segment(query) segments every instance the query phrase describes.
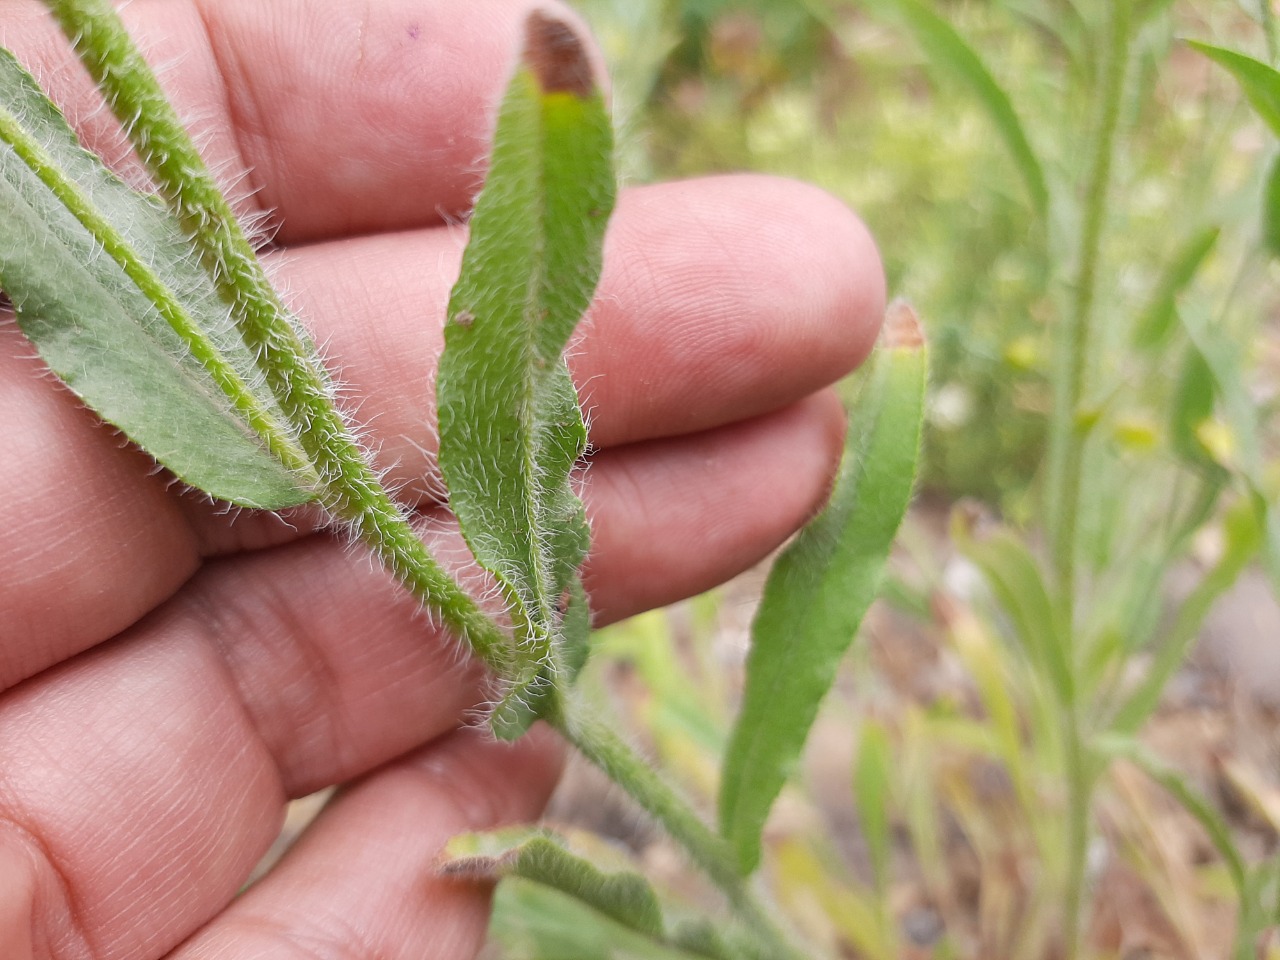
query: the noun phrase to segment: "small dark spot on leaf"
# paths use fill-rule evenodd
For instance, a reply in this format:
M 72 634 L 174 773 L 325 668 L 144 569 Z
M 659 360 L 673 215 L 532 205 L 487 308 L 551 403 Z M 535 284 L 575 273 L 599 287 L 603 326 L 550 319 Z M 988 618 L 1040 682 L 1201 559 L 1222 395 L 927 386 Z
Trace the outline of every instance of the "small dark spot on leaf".
M 588 217 L 592 219 L 597 219 L 604 215 L 604 211 L 599 208 L 593 208 L 588 211 Z
M 592 71 L 581 40 L 567 24 L 540 11 L 535 11 L 529 18 L 526 25 L 525 59 L 546 92 L 568 92 L 580 97 L 588 97 L 594 89 Z
M 457 325 L 468 329 L 475 321 L 475 315 L 469 311 L 461 310 L 454 316 L 454 321 Z

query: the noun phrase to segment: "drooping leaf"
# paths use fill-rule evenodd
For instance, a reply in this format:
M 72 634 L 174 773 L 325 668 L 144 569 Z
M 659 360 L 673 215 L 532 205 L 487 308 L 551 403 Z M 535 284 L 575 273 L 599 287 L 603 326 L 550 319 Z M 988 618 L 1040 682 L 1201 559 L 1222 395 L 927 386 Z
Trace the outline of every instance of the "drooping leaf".
M 873 0 L 869 5 L 872 10 L 889 12 L 902 20 L 917 40 L 934 68 L 966 87 L 990 118 L 1021 176 L 1035 211 L 1043 219 L 1048 213 L 1050 196 L 1044 169 L 1008 96 L 975 50 L 954 27 L 921 0 Z
M 553 833 L 536 828 L 515 827 L 483 833 L 463 834 L 450 839 L 442 856 L 441 869 L 446 875 L 500 879 L 507 876 L 515 876 L 551 887 L 572 896 L 620 924 L 647 936 L 661 939 L 664 935 L 664 922 L 657 895 L 644 877 L 634 872 L 605 873 L 590 861 L 572 852 Z
M 1215 379 L 1207 362 L 1196 345 L 1191 342 L 1186 348 L 1170 414 L 1170 439 L 1175 452 L 1186 462 L 1199 468 L 1213 471 L 1222 469 L 1202 441 L 1203 427 L 1214 414 L 1216 399 Z
M 1189 339 L 1201 355 L 1213 379 L 1213 386 L 1229 431 L 1232 446 L 1230 463 L 1234 474 L 1246 487 L 1262 530 L 1262 554 L 1266 569 L 1275 589 L 1280 590 L 1280 510 L 1276 509 L 1266 481 L 1258 409 L 1243 378 L 1237 373 L 1244 366 L 1238 352 L 1242 348 L 1229 338 L 1218 335 L 1206 314 L 1202 310 L 1188 309 L 1179 312 L 1179 319 Z
M 738 956 L 710 954 L 674 944 L 659 943 L 611 920 L 576 899 L 549 887 L 512 877 L 500 885 L 495 899 L 493 922 L 489 932 L 506 960 L 739 960 Z
M 890 817 L 892 754 L 888 735 L 883 725 L 869 720 L 862 727 L 853 775 L 855 804 L 862 835 L 866 842 L 877 891 L 881 893 L 887 890 L 892 844 L 892 837 Z
M 517 737 L 545 708 L 545 696 L 573 670 L 563 660 L 581 661 L 584 637 L 565 638 L 566 621 L 581 635 L 586 612 L 569 610 L 585 601 L 577 580 L 589 537 L 582 505 L 570 487 L 570 473 L 586 446 L 586 430 L 562 355 L 594 291 L 600 271 L 603 234 L 615 198 L 610 120 L 580 43 L 563 23 L 536 12 L 529 20 L 526 52 L 502 104 L 487 182 L 470 223 L 470 240 L 451 299 L 439 372 L 440 464 L 461 530 L 477 560 L 496 577 L 507 602 L 518 646 L 508 691 L 490 719 L 496 734 Z
M 1264 530 L 1252 503 L 1246 499 L 1229 511 L 1224 521 L 1225 542 L 1222 556 L 1206 574 L 1179 608 L 1173 622 L 1164 634 L 1144 678 L 1129 694 L 1116 713 L 1111 725 L 1112 731 L 1127 735 L 1135 733 L 1158 706 L 1160 697 L 1169 681 L 1185 661 L 1206 617 L 1217 600 L 1234 585 L 1241 573 L 1257 554 L 1264 538 Z
M 1220 228 L 1213 226 L 1199 231 L 1188 240 L 1171 263 L 1159 283 L 1150 303 L 1144 310 L 1135 324 L 1133 338 L 1134 345 L 1142 349 L 1153 349 L 1166 341 L 1169 335 L 1176 327 L 1176 314 L 1177 298 L 1190 284 L 1216 245 L 1220 235 Z
M 1190 45 L 1230 72 L 1259 117 L 1265 122 L 1275 135 L 1280 136 L 1280 72 L 1265 63 L 1233 50 L 1197 41 L 1188 41 Z
M 1280 155 L 1272 163 L 1266 182 L 1263 198 L 1262 223 L 1262 240 L 1264 248 L 1274 257 L 1280 257 Z
M 952 524 L 953 539 L 962 553 L 979 568 L 1001 608 L 1008 617 L 1015 638 L 1040 676 L 1047 680 L 1062 705 L 1074 700 L 1073 670 L 1067 655 L 1067 645 L 1060 635 L 1052 601 L 1041 569 L 1020 538 L 1006 529 L 977 539 L 958 521 Z
M 1121 758 L 1131 762 L 1162 787 L 1193 817 L 1199 822 L 1226 865 L 1237 894 L 1243 897 L 1246 887 L 1248 868 L 1234 841 L 1231 829 L 1208 801 L 1193 788 L 1179 772 L 1149 750 L 1146 746 L 1129 736 L 1104 735 L 1097 738 L 1095 748 L 1108 758 Z
M 915 476 L 922 424 L 927 356 L 918 322 L 910 308 L 900 303 L 891 308 L 884 337 L 852 415 L 844 462 L 828 507 L 806 527 L 772 567 L 753 626 L 743 704 L 733 732 L 724 765 L 719 800 L 720 830 L 733 847 L 741 870 L 748 873 L 759 863 L 761 830 L 770 809 L 800 753 L 821 701 L 833 682 L 837 668 L 877 590 L 892 541 L 909 503 Z
M 276 509 L 312 500 L 316 478 L 269 393 L 253 387 L 259 379 L 252 355 L 240 342 L 211 282 L 191 256 L 182 230 L 157 202 L 127 187 L 79 145 L 60 113 L 11 54 L 0 49 L 0 285 L 12 300 L 20 326 L 53 371 L 89 406 L 187 484 L 238 505 Z

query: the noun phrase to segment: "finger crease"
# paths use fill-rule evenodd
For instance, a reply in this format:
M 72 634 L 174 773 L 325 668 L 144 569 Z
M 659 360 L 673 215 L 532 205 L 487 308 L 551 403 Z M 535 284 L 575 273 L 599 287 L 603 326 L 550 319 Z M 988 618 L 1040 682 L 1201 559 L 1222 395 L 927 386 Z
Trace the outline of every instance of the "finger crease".
M 65 908 L 65 929 L 55 933 L 47 923 L 44 928 L 46 940 L 59 945 L 58 960 L 71 960 L 75 956 L 87 960 L 99 956 L 99 952 L 93 947 L 87 934 L 88 925 L 82 917 L 83 909 L 74 891 L 74 885 L 51 850 L 40 837 L 39 833 L 19 819 L 11 803 L 5 803 L 0 811 L 0 832 L 14 836 L 19 844 L 27 848 L 37 863 L 42 864 L 58 890 Z M 34 940 L 37 919 L 33 912 L 32 921 Z M 67 953 L 67 940 L 73 941 L 69 946 L 76 954 Z

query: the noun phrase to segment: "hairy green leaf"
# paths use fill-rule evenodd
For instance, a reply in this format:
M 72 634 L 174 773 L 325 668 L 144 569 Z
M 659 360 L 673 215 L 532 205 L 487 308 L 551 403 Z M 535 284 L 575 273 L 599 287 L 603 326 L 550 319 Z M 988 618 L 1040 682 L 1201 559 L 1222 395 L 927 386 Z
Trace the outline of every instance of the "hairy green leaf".
M 1280 136 L 1280 72 L 1265 63 L 1233 50 L 1197 41 L 1187 41 L 1190 45 L 1230 72 L 1234 77 L 1257 114 L 1267 125 L 1275 135 Z
M 620 924 L 644 935 L 660 939 L 664 936 L 664 921 L 657 895 L 644 877 L 634 872 L 604 872 L 593 863 L 568 849 L 563 841 L 548 831 L 535 828 L 515 827 L 490 832 L 462 834 L 449 840 L 440 867 L 447 876 L 475 876 L 491 879 L 515 876 L 560 890 Z
M 564 24 L 536 13 L 530 18 L 526 52 L 502 104 L 487 183 L 475 210 L 461 275 L 452 293 L 439 374 L 440 462 L 454 512 L 472 552 L 500 584 L 514 625 L 517 667 L 490 722 L 500 737 L 517 737 L 546 707 L 544 698 L 582 661 L 586 612 L 569 609 L 586 603 L 577 577 L 589 540 L 583 508 L 570 486 L 570 473 L 587 445 L 585 427 L 562 355 L 599 279 L 604 229 L 615 198 L 610 120 L 579 41 Z M 575 636 L 565 638 L 567 619 Z
M 911 497 L 920 442 L 926 374 L 926 353 L 918 322 L 909 307 L 899 304 L 891 308 L 883 340 L 851 418 L 850 434 L 840 477 L 827 508 L 805 528 L 772 568 L 753 626 L 743 705 L 727 751 L 719 798 L 720 828 L 735 851 L 741 871 L 750 873 L 760 861 L 760 832 L 770 809 L 800 753 L 821 701 L 833 682 L 837 666 L 877 591 L 888 553 Z
M 490 933 L 501 948 L 501 955 L 510 960 L 664 960 L 742 960 L 750 954 L 709 953 L 691 945 L 659 943 L 603 916 L 578 900 L 550 887 L 513 877 L 501 883 L 495 898 L 494 915 Z
M 919 0 L 871 0 L 870 9 L 887 11 L 901 18 L 921 46 L 934 68 L 948 75 L 966 87 L 986 111 L 1021 175 L 1035 211 L 1043 218 L 1047 216 L 1050 196 L 1044 170 L 1007 93 L 999 84 L 976 51 L 945 19 Z
M 0 267 L 0 283 L 14 304 L 19 324 L 51 369 L 89 406 L 187 484 L 238 505 L 276 509 L 312 500 L 317 477 L 268 392 L 253 389 L 259 378 L 252 354 L 243 346 L 211 281 L 191 256 L 184 232 L 156 201 L 127 187 L 81 147 L 59 112 L 9 52 L 0 50 Z

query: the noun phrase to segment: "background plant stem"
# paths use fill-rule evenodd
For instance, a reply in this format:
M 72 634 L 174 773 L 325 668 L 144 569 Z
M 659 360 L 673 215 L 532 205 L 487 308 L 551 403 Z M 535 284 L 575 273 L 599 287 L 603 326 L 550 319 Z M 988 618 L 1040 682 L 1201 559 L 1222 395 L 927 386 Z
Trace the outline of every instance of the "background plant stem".
M 1051 424 L 1048 485 L 1046 499 L 1057 584 L 1058 635 L 1070 645 L 1068 664 L 1076 673 L 1075 640 L 1076 566 L 1085 446 L 1090 428 L 1081 409 L 1086 393 L 1103 238 L 1105 233 L 1119 123 L 1128 72 L 1132 19 L 1131 0 L 1113 0 L 1105 28 L 1105 51 L 1097 94 L 1098 111 L 1090 158 L 1084 183 L 1082 220 L 1077 251 L 1077 270 L 1068 311 L 1057 338 L 1053 419 Z M 1077 703 L 1063 704 L 1064 772 L 1067 789 L 1066 882 L 1064 913 L 1064 956 L 1072 960 L 1079 954 L 1088 854 L 1090 809 L 1094 782 Z
M 1085 395 L 1087 366 L 1090 358 L 1102 240 L 1105 231 L 1120 113 L 1127 74 L 1131 28 L 1131 0 L 1113 0 L 1107 24 L 1106 55 L 1098 95 L 1099 110 L 1093 141 L 1093 150 L 1084 184 L 1082 221 L 1076 255 L 1077 268 L 1068 311 L 1060 326 L 1055 349 L 1054 405 L 1051 429 L 1046 502 L 1061 604 L 1066 627 L 1073 627 L 1080 495 L 1087 426 L 1083 425 L 1081 405 Z M 1071 637 L 1071 628 L 1062 634 Z

